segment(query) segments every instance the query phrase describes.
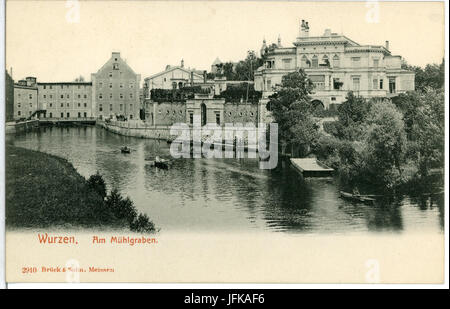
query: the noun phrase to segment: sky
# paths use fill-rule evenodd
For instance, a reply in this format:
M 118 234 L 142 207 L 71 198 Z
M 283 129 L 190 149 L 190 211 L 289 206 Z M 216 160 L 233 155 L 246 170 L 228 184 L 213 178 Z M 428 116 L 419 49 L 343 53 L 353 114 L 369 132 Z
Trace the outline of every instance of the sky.
M 384 45 L 386 40 L 390 40 L 390 49 L 393 54 L 402 56 L 409 64 L 423 66 L 429 63 L 440 63 L 444 55 L 444 6 L 443 2 L 364 2 L 343 2 L 243 1 L 228 2 L 224 1 L 93 1 L 61 0 L 35 1 L 6 0 L 6 68 L 13 71 L 13 78 L 17 80 L 31 75 L 43 82 L 72 81 L 80 75 L 90 82 L 92 76 L 110 57 L 112 51 L 118 51 L 136 73 L 141 74 L 141 80 L 164 69 L 166 65 L 179 65 L 182 58 L 186 67 L 209 71 L 213 61 L 218 57 L 223 61 L 236 61 L 244 59 L 248 50 L 259 51 L 264 37 L 268 43 L 276 42 L 279 35 L 283 46 L 290 48 L 298 35 L 300 19 L 308 20 L 310 27 L 310 36 L 321 35 L 329 27 L 333 32 L 342 33 L 359 44 Z

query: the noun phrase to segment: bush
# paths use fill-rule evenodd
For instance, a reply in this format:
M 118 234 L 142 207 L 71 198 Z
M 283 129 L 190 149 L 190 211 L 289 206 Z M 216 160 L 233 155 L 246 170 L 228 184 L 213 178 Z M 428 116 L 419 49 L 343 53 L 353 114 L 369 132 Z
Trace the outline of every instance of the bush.
M 106 196 L 106 185 L 104 180 L 102 176 L 97 172 L 97 173 L 93 175 L 91 175 L 87 181 L 87 183 L 88 187 L 92 189 L 96 192 L 104 199 Z
M 106 199 L 105 203 L 108 208 L 110 208 L 117 219 L 125 219 L 130 225 L 134 221 L 137 216 L 137 212 L 132 202 L 128 197 L 124 198 L 121 196 L 117 189 L 113 189 L 110 194 Z
M 142 232 L 148 233 L 155 232 L 155 227 L 152 221 L 150 221 L 150 220 L 146 214 L 139 214 L 136 219 L 132 222 L 131 221 L 130 227 L 131 231 L 144 233 Z

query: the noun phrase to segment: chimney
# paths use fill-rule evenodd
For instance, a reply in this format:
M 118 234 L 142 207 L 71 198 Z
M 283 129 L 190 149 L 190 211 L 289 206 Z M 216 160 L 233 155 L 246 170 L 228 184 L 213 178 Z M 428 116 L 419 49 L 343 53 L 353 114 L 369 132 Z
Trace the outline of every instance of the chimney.
M 305 37 L 308 37 L 309 35 L 309 25 L 307 21 L 305 23 Z
M 195 72 L 191 71 L 190 76 L 191 82 L 191 86 L 194 86 L 194 73 Z
M 204 84 L 208 83 L 207 82 L 207 72 L 208 71 L 204 70 L 203 73 Z
M 385 43 L 385 47 L 389 52 L 389 42 L 387 39 Z
M 304 37 L 305 35 L 305 20 L 302 19 L 301 22 L 299 35 L 300 37 Z
M 323 36 L 327 37 L 331 36 L 331 29 L 325 29 L 324 35 Z
M 185 60 L 181 59 L 181 68 L 184 68 L 184 61 Z

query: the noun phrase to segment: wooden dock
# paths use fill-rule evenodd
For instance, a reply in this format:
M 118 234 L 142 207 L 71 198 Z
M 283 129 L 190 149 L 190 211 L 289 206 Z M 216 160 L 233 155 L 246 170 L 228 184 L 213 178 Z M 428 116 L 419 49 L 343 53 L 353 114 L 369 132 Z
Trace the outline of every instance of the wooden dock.
M 315 158 L 291 158 L 290 161 L 293 166 L 305 177 L 329 177 L 333 175 L 334 169 L 331 168 L 322 163 Z

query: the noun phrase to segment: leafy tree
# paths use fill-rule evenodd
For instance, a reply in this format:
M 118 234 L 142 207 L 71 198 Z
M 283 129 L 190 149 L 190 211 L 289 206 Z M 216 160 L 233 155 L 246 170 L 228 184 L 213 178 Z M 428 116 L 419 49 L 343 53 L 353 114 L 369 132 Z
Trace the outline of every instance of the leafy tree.
M 427 176 L 431 168 L 438 167 L 440 168 L 444 166 L 445 155 L 444 150 L 445 146 L 444 142 L 445 136 L 445 99 L 443 89 L 436 90 L 429 88 L 417 97 L 418 101 L 418 106 L 411 129 L 411 139 L 416 143 L 418 152 L 418 167 L 420 176 Z
M 117 219 L 125 219 L 130 225 L 134 221 L 137 216 L 137 212 L 135 207 L 132 202 L 128 197 L 124 198 L 121 196 L 117 189 L 113 189 L 107 197 L 105 202 L 106 206 L 112 210 Z
M 412 66 L 403 61 L 402 68 L 405 69 L 410 70 L 415 72 L 415 90 L 417 91 L 424 92 L 428 88 L 439 89 L 444 87 L 445 79 L 445 69 L 444 58 L 441 64 L 428 64 L 423 68 L 416 66 Z
M 78 82 L 84 82 L 85 80 L 85 78 L 84 77 L 80 75 L 79 77 L 75 78 L 75 80 L 73 81 Z
M 292 153 L 294 147 L 301 147 L 304 153 L 308 152 L 309 147 L 313 144 L 318 137 L 318 126 L 313 120 L 312 114 L 313 108 L 312 109 L 310 94 L 313 89 L 313 85 L 302 68 L 298 71 L 283 76 L 281 85 L 276 86 L 275 93 L 271 96 L 267 108 L 271 111 L 274 118 L 278 124 L 280 140 L 285 145 L 291 144 Z
M 367 169 L 367 174 L 372 176 L 374 181 L 387 187 L 392 187 L 399 182 L 402 175 L 401 165 L 404 161 L 404 155 L 406 147 L 406 136 L 401 112 L 392 103 L 386 102 L 381 102 L 372 105 L 366 120 L 368 128 L 364 142 L 364 162 Z
M 91 175 L 87 181 L 88 186 L 98 193 L 103 199 L 106 197 L 106 186 L 105 182 L 103 178 L 99 173 L 97 170 L 97 173 L 93 175 Z

